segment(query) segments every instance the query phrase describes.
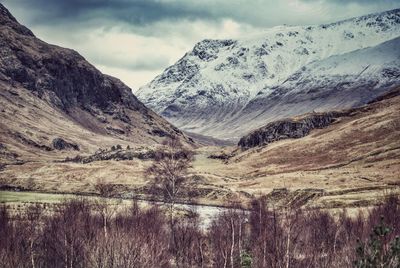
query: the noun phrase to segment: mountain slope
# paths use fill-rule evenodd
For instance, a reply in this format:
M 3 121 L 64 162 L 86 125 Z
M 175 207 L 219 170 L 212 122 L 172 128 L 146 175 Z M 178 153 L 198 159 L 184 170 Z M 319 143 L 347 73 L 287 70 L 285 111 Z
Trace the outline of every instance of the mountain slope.
M 399 193 L 400 173 L 400 86 L 387 95 L 369 104 L 348 110 L 332 111 L 325 114 L 312 114 L 281 120 L 287 124 L 272 122 L 263 128 L 243 137 L 241 145 L 245 147 L 217 148 L 203 148 L 204 156 L 195 163 L 196 173 L 205 177 L 207 181 L 218 185 L 222 188 L 241 193 L 254 194 L 265 193 L 276 194 L 276 199 L 285 204 L 285 195 L 290 193 L 300 198 L 305 197 L 305 201 L 311 204 L 324 207 L 367 206 L 376 203 L 384 190 Z M 301 127 L 290 127 L 293 122 L 307 122 Z M 282 132 L 282 127 L 290 126 Z M 334 121 L 329 122 L 333 115 Z
M 387 102 L 389 107 L 394 106 L 392 98 L 399 99 L 400 93 L 400 88 L 396 88 L 381 96 L 380 96 L 367 105 L 355 108 L 337 111 L 332 111 L 320 113 L 309 113 L 292 118 L 288 118 L 271 122 L 264 126 L 249 133 L 241 138 L 238 144 L 243 150 L 255 147 L 265 146 L 280 140 L 289 139 L 298 139 L 306 136 L 316 129 L 322 129 L 344 120 L 342 118 L 349 118 L 364 114 L 368 114 L 372 110 L 378 112 L 385 109 L 391 111 L 395 115 L 395 109 L 391 110 L 383 104 Z M 353 131 L 352 127 L 348 127 L 348 131 Z M 377 124 L 376 120 L 371 123 Z M 381 138 L 377 137 L 377 141 Z M 397 124 L 394 121 L 394 126 Z
M 6 8 L 0 4 L 0 135 L 0 155 L 2 162 L 13 163 L 20 159 L 35 159 L 39 157 L 63 157 L 71 151 L 93 152 L 100 147 L 121 144 L 157 144 L 166 136 L 178 136 L 187 141 L 184 135 L 177 129 L 146 107 L 132 94 L 131 89 L 115 78 L 103 74 L 90 64 L 75 51 L 48 44 L 36 38 L 30 30 L 19 24 Z M 59 149 L 67 149 L 60 153 Z
M 341 167 L 356 166 L 364 170 L 364 176 L 370 179 L 387 177 L 398 181 L 400 145 L 400 122 L 398 117 L 400 110 L 400 87 L 393 91 L 394 93 L 380 100 L 358 108 L 327 113 L 328 117 L 334 115 L 335 121 L 312 130 L 304 137 L 287 138 L 266 144 L 260 143 L 257 147 L 241 151 L 236 156 L 230 159 L 229 163 L 233 166 L 240 162 L 249 164 L 249 167 L 258 169 L 255 173 L 259 175 L 286 173 L 293 171 L 315 171 L 328 170 L 332 172 L 339 171 Z M 287 122 L 310 118 L 311 115 L 297 119 L 289 119 Z M 371 173 L 370 167 L 382 166 Z M 249 139 L 252 133 L 242 138 Z
M 281 26 L 237 40 L 205 40 L 199 43 L 188 53 L 174 65 L 168 68 L 147 85 L 139 89 L 136 94 L 144 103 L 182 129 L 192 132 L 219 138 L 238 139 L 241 135 L 270 121 L 319 109 L 323 110 L 327 109 L 346 108 L 362 104 L 398 84 L 399 72 L 399 53 L 397 49 L 384 50 L 387 48 L 399 46 L 396 38 L 400 36 L 400 9 L 319 26 L 297 27 Z M 314 104 L 308 107 L 303 101 L 310 101 Z M 326 95 L 331 95 L 330 99 L 325 103 Z M 357 89 L 354 94 L 348 94 L 352 89 Z M 324 87 L 326 92 L 320 93 Z M 392 43 L 381 44 L 387 41 Z

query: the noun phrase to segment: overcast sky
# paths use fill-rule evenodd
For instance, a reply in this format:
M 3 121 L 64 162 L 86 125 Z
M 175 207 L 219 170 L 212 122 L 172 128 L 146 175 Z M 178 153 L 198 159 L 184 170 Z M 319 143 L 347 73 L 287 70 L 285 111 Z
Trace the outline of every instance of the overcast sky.
M 199 41 L 206 38 L 234 38 L 252 31 L 256 31 L 282 24 L 294 25 L 317 24 L 329 22 L 380 11 L 400 8 L 400 0 L 0 0 L 14 15 L 20 22 L 30 28 L 38 37 L 47 42 L 74 49 L 81 53 L 85 58 L 105 73 L 118 77 L 134 90 L 150 81 L 167 67 L 179 59 Z

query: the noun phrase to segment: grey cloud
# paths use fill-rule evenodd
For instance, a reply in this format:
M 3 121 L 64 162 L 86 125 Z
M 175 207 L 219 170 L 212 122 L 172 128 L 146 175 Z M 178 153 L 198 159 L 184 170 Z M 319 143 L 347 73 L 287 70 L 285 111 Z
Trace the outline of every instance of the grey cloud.
M 111 0 L 6 0 L 2 0 L 6 5 L 23 7 L 26 11 L 25 15 L 31 24 L 47 24 L 51 23 L 60 24 L 91 24 L 114 25 L 118 21 L 134 27 L 141 27 L 158 22 L 172 22 L 182 20 L 197 20 L 218 21 L 229 18 L 238 22 L 261 27 L 266 27 L 281 24 L 312 24 L 318 21 L 313 15 L 298 10 L 292 6 L 294 2 L 286 0 L 255 0 L 251 1 L 245 0 Z M 350 3 L 357 3 L 361 5 L 375 5 L 379 4 L 380 10 L 393 8 L 400 4 L 400 0 L 301 0 L 299 2 L 320 5 L 325 5 L 335 11 Z
M 2 0 L 4 4 L 12 6 L 22 6 L 27 10 L 41 15 L 32 17 L 32 22 L 36 24 L 46 24 L 53 22 L 61 23 L 79 21 L 87 21 L 93 19 L 99 19 L 116 21 L 120 21 L 137 25 L 143 25 L 162 20 L 174 20 L 182 18 L 206 18 L 210 16 L 210 13 L 204 10 L 196 10 L 187 5 L 183 5 L 178 1 L 142 0 L 67 0 Z
M 47 41 L 76 49 L 96 64 L 112 68 L 124 69 L 136 73 L 143 71 L 148 72 L 163 68 L 176 59 L 181 50 L 181 55 L 198 41 L 204 38 L 219 38 L 218 33 L 228 18 L 242 29 L 252 29 L 257 30 L 283 24 L 295 25 L 314 24 L 334 22 L 342 19 L 400 7 L 400 0 L 0 0 L 15 16 L 22 23 L 33 30 L 35 34 Z M 118 57 L 114 52 L 122 51 L 128 53 L 125 44 L 117 40 L 109 42 L 107 48 L 101 45 L 102 35 L 109 36 L 117 33 L 136 36 L 148 40 L 152 44 L 151 48 L 145 43 L 131 41 L 133 45 L 137 45 L 132 53 L 146 52 L 145 57 L 134 57 L 130 58 Z M 152 49 L 157 51 L 153 53 L 161 57 L 152 57 L 152 53 L 147 52 Z M 89 39 L 94 34 L 99 35 L 93 40 Z M 162 51 L 159 44 L 167 44 Z
M 329 3 L 348 4 L 353 4 L 353 3 L 370 5 L 373 4 L 373 5 L 377 4 L 382 5 L 398 5 L 400 4 L 400 0 L 325 0 L 322 2 Z M 308 2 L 312 2 L 321 1 L 319 0 L 303 0 L 301 1 Z

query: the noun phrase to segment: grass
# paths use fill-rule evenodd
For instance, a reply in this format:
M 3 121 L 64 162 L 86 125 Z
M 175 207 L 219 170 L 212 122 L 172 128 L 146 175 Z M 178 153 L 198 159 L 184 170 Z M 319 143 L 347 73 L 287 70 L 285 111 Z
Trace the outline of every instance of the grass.
M 70 194 L 57 194 L 43 193 L 27 192 L 5 191 L 0 191 L 0 203 L 56 203 L 64 201 L 66 199 L 72 198 L 77 196 Z
M 0 203 L 16 204 L 27 203 L 48 203 L 48 204 L 64 202 L 65 200 L 77 198 L 84 198 L 93 201 L 98 200 L 105 199 L 114 204 L 128 204 L 132 201 L 128 199 L 113 198 L 109 198 L 97 196 L 80 195 L 70 194 L 46 193 L 30 192 L 26 192 L 20 191 L 22 192 L 10 191 L 0 191 Z

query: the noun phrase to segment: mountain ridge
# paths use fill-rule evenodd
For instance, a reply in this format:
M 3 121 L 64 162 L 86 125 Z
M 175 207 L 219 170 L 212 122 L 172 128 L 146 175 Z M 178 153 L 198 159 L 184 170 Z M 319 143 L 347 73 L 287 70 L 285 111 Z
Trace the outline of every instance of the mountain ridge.
M 295 75 L 301 72 L 302 68 L 327 59 L 332 56 L 339 56 L 362 49 L 374 47 L 400 36 L 400 9 L 388 11 L 317 26 L 279 26 L 251 36 L 235 40 L 204 40 L 198 43 L 175 64 L 169 67 L 160 75 L 147 85 L 135 92 L 140 100 L 183 130 L 222 139 L 237 139 L 242 135 L 271 120 L 279 119 L 281 112 L 285 118 L 296 114 L 285 114 L 285 111 L 277 111 L 266 117 L 262 113 L 262 109 L 251 107 L 258 100 L 263 107 L 270 107 L 269 103 L 261 98 L 279 96 L 279 86 L 296 79 Z M 365 73 L 355 81 L 374 93 L 371 98 L 383 93 L 387 88 L 374 90 L 372 79 Z M 328 108 L 350 108 L 351 104 L 341 105 L 338 99 L 338 106 Z M 316 80 L 316 85 L 320 88 L 326 86 L 323 81 Z M 394 79 L 398 80 L 397 68 Z M 300 110 L 298 114 L 311 111 Z M 338 82 L 347 77 L 337 78 Z M 255 125 L 249 125 L 253 120 Z
M 0 4 L 0 127 L 0 163 L 19 163 L 28 160 L 62 159 L 79 151 L 83 153 L 93 153 L 99 148 L 110 147 L 118 144 L 126 146 L 155 146 L 167 137 L 175 136 L 188 145 L 194 144 L 182 132 L 145 106 L 133 94 L 131 89 L 116 78 L 103 74 L 76 51 L 49 44 L 39 39 L 28 29 L 20 24 L 4 6 Z
M 349 109 L 332 111 L 320 113 L 314 113 L 316 112 L 301 115 L 296 117 L 282 119 L 277 121 L 273 121 L 262 127 L 252 131 L 239 139 L 238 146 L 245 150 L 250 148 L 264 146 L 277 141 L 287 139 L 297 139 L 302 138 L 310 134 L 310 132 L 316 129 L 322 129 L 327 127 L 332 124 L 336 123 L 346 117 L 353 117 L 359 114 L 366 113 L 373 109 L 379 110 L 372 104 L 382 102 L 400 96 L 400 87 L 398 87 L 376 98 L 367 104 L 360 107 Z

